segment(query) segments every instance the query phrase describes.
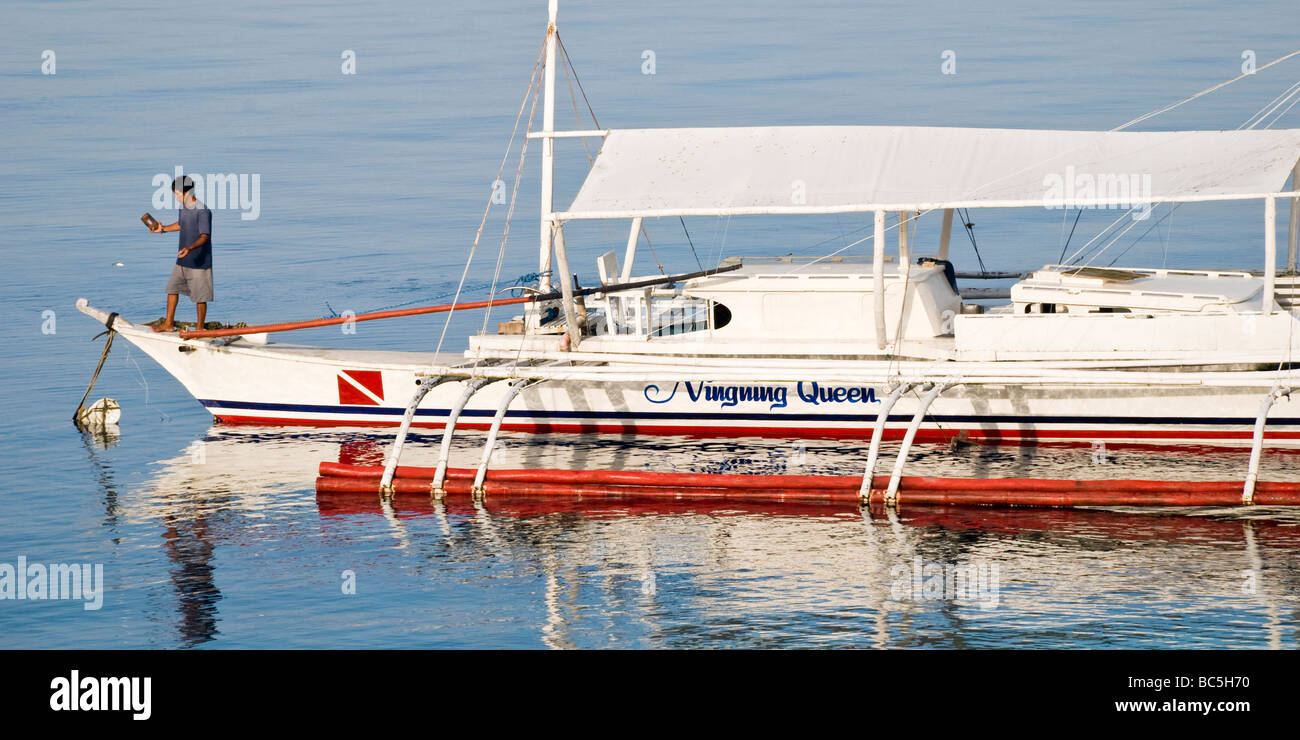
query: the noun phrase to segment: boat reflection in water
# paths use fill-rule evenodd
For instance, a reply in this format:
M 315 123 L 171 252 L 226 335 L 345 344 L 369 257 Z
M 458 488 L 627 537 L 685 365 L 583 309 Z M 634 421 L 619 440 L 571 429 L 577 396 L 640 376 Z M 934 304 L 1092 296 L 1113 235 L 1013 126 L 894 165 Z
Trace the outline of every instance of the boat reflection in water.
M 135 492 L 118 515 L 162 521 L 185 645 L 218 638 L 222 599 L 217 564 L 257 555 L 258 578 L 336 584 L 341 566 L 383 599 L 355 612 L 351 602 L 329 601 L 311 610 L 313 629 L 355 634 L 360 623 L 373 644 L 412 646 L 687 647 L 691 646 L 1042 647 L 1296 647 L 1300 587 L 1300 513 L 1283 509 L 1008 509 L 906 506 L 897 513 L 832 504 L 719 502 L 618 497 L 542 499 L 491 495 L 481 504 L 455 494 L 440 502 L 418 495 L 399 495 L 387 504 L 372 494 L 315 494 L 313 484 L 319 460 L 379 465 L 389 438 L 384 432 L 342 429 L 329 433 L 215 427 L 184 455 L 164 462 L 149 486 Z M 493 459 L 496 467 L 623 469 L 750 473 L 841 473 L 862 464 L 857 444 L 828 440 L 789 444 L 771 440 L 629 439 L 505 435 Z M 1239 478 L 1243 454 L 1199 450 L 1101 451 L 1085 448 L 932 447 L 914 450 L 915 474 L 1140 478 L 1158 455 L 1161 473 L 1182 480 Z M 402 463 L 433 466 L 440 436 L 414 434 Z M 465 432 L 453 448 L 452 466 L 474 466 L 484 435 Z M 258 607 L 269 621 L 299 622 L 303 606 L 286 597 Z M 1270 452 L 1263 465 L 1264 479 L 1283 480 L 1290 457 Z

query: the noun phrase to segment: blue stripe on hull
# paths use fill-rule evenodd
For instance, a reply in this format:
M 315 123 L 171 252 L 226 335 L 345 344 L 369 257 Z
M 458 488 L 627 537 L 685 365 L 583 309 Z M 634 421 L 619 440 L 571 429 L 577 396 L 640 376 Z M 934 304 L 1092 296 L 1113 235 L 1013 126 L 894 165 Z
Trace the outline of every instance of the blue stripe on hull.
M 875 414 L 812 414 L 792 413 L 782 414 L 742 412 L 629 412 L 508 410 L 506 416 L 514 418 L 572 420 L 707 421 L 798 422 L 875 422 Z M 1011 416 L 985 415 L 927 415 L 927 420 L 943 423 L 1052 424 L 1208 426 L 1254 426 L 1255 418 L 1191 417 L 1132 417 L 1015 415 Z M 271 411 L 297 413 L 374 415 L 403 416 L 405 408 L 374 406 L 347 406 L 224 401 L 200 399 L 201 404 L 210 409 Z M 1300 426 L 1300 418 L 1269 418 L 1269 427 Z M 466 408 L 462 413 L 463 417 L 493 417 L 495 410 Z M 450 409 L 417 409 L 416 415 L 424 417 L 446 417 Z M 889 416 L 889 421 L 911 421 L 911 414 Z

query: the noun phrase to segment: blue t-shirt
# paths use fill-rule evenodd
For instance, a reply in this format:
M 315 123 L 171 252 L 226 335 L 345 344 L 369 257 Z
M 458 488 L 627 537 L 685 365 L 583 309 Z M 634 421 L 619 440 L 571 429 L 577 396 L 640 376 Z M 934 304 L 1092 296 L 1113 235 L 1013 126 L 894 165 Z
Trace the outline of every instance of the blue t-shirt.
M 208 235 L 207 243 L 191 251 L 183 258 L 177 258 L 176 264 L 184 267 L 202 269 L 210 269 L 212 265 L 211 211 L 200 201 L 195 200 L 192 206 L 182 205 L 179 211 L 179 234 L 178 251 L 194 243 L 202 233 Z

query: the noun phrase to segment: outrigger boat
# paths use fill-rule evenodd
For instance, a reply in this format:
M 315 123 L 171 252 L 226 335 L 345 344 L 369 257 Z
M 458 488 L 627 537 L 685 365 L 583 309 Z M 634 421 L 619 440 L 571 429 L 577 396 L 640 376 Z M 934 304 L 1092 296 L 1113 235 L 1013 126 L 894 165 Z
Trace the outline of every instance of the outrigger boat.
M 1254 446 L 1253 469 L 1262 445 L 1300 446 L 1300 409 L 1287 395 L 1300 384 L 1296 262 L 1300 216 L 1300 130 L 1175 131 L 1169 132 L 1023 130 L 898 126 L 799 126 L 724 128 L 555 130 L 556 8 L 553 0 L 544 49 L 542 130 L 527 133 L 542 144 L 539 283 L 532 296 L 430 307 L 427 312 L 519 303 L 523 314 L 471 338 L 464 354 L 331 349 L 267 342 L 265 331 L 342 322 L 336 319 L 229 330 L 157 333 L 79 300 L 78 307 L 152 356 L 223 424 L 390 425 L 503 429 L 530 432 L 871 437 L 870 471 L 882 440 L 951 440 L 1130 444 L 1179 443 Z M 1186 270 L 1048 264 L 1014 283 L 1007 304 L 989 307 L 964 301 L 948 252 L 955 210 L 986 208 L 1131 208 L 1238 200 L 1263 201 L 1263 270 Z M 644 220 L 679 217 L 874 213 L 871 254 L 732 258 L 694 275 L 636 278 L 634 263 Z M 565 226 L 594 218 L 631 223 L 621 261 L 612 249 L 598 260 L 599 287 L 578 289 L 565 250 Z M 553 208 L 555 140 L 591 136 L 603 142 L 584 182 L 567 209 Z M 1104 183 L 1142 182 L 1140 189 L 1099 187 L 1053 193 L 1047 183 L 1088 172 Z M 924 246 L 911 238 L 917 218 L 931 211 L 943 219 L 938 244 Z M 1285 273 L 1276 273 L 1278 200 L 1289 206 Z

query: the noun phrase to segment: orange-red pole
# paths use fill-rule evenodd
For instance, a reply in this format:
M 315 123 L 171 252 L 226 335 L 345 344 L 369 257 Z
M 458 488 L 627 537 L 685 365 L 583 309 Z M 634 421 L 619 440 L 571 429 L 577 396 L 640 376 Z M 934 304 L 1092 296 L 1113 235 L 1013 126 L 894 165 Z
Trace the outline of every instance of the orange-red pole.
M 492 300 L 421 307 L 374 312 L 348 317 L 327 318 L 227 329 L 182 331 L 178 334 L 182 339 L 220 337 L 286 331 L 335 325 L 344 323 L 451 311 L 455 309 L 473 309 L 562 299 L 560 291 L 544 294 Z M 713 269 L 678 275 L 664 276 L 626 283 L 575 290 L 571 293 L 574 297 L 660 285 L 737 270 L 743 265 L 737 263 Z
M 522 297 L 453 304 L 449 304 L 374 312 L 348 317 L 327 318 L 226 329 L 181 331 L 178 335 L 184 339 L 217 337 L 286 331 L 342 324 L 350 321 L 355 322 L 397 317 L 445 312 L 453 309 L 473 309 L 530 302 L 536 300 L 535 295 Z

